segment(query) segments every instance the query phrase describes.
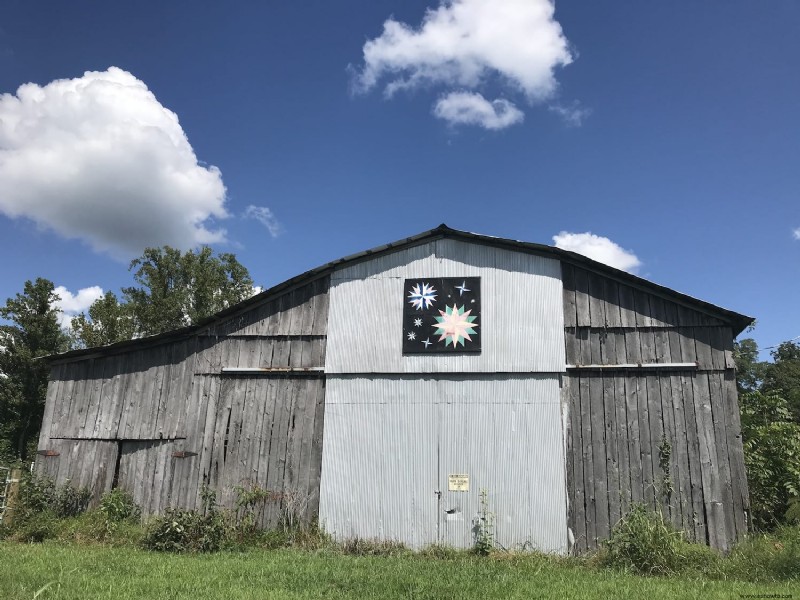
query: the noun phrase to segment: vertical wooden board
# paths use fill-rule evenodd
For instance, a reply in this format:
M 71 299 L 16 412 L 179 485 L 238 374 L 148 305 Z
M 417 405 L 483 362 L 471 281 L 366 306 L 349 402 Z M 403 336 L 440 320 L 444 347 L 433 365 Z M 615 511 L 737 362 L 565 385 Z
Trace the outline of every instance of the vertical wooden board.
M 322 290 L 318 297 L 318 300 L 315 307 L 315 317 L 313 329 L 311 333 L 315 335 L 327 335 L 327 324 L 329 312 L 329 275 L 321 283 Z
M 672 394 L 671 377 L 669 373 L 663 373 L 658 376 L 660 388 L 662 421 L 664 438 L 669 445 L 668 467 L 669 471 L 668 485 L 664 485 L 664 495 L 669 507 L 669 513 L 673 527 L 678 530 L 682 530 L 682 520 L 683 510 L 680 492 L 679 470 L 677 456 L 676 427 Z M 659 453 L 659 461 L 663 457 Z
M 240 485 L 244 483 L 253 483 L 257 477 L 257 450 L 258 432 L 258 420 L 263 413 L 258 392 L 259 386 L 264 383 L 264 379 L 259 377 L 245 379 L 245 418 L 242 431 L 242 438 L 240 442 L 237 456 L 240 464 Z
M 576 531 L 575 520 L 575 507 L 574 503 L 575 495 L 575 484 L 574 475 L 575 461 L 574 452 L 575 444 L 572 437 L 578 435 L 573 425 L 574 413 L 570 391 L 571 383 L 570 375 L 561 376 L 560 401 L 562 409 L 562 420 L 566 415 L 565 442 L 566 482 L 567 494 L 567 526 L 572 533 L 574 540 Z M 569 550 L 572 551 L 574 546 L 574 541 Z
M 238 458 L 242 448 L 244 428 L 246 417 L 245 395 L 247 379 L 235 378 L 233 382 L 232 391 L 230 427 L 228 431 L 228 440 L 225 453 L 224 468 L 225 477 L 221 479 L 223 483 L 218 491 L 220 504 L 229 508 L 234 505 L 234 488 L 246 478 L 246 473 L 243 473 L 243 466 Z
M 723 330 L 723 345 L 725 365 L 724 369 L 735 369 L 736 366 L 733 353 L 733 345 L 734 339 L 731 327 L 725 327 Z
M 671 328 L 677 327 L 679 323 L 678 312 L 678 306 L 674 302 L 665 299 L 663 302 L 664 310 L 663 316 L 664 326 Z
M 93 491 L 94 499 L 94 507 L 98 504 L 103 495 L 112 489 L 113 482 L 118 450 L 118 444 L 114 441 L 102 441 L 102 454 L 98 462 L 94 480 L 96 487 Z
M 597 529 L 594 470 L 593 444 L 592 439 L 593 434 L 592 427 L 592 409 L 589 376 L 585 374 L 579 377 L 579 388 L 581 407 L 581 427 L 583 443 L 582 448 L 583 478 L 584 484 L 586 535 L 586 549 L 592 549 L 596 547 Z
M 104 381 L 103 370 L 109 360 L 102 358 L 94 360 L 91 366 L 86 385 L 86 396 L 85 400 L 86 410 L 82 421 L 79 426 L 76 437 L 83 438 L 89 438 L 94 429 L 100 407 L 102 386 Z
M 605 289 L 604 293 L 606 322 L 608 328 L 617 328 L 622 327 L 622 321 L 621 312 L 619 304 L 619 283 L 609 278 L 604 278 Z
M 287 428 L 287 456 L 284 480 L 284 488 L 287 493 L 295 494 L 300 492 L 300 482 L 299 465 L 302 452 L 302 416 L 305 411 L 307 398 L 305 391 L 309 380 L 299 378 L 294 380 L 294 388 L 292 408 Z
M 680 337 L 681 358 L 683 362 L 697 362 L 698 358 L 696 342 L 694 335 L 694 328 L 690 327 L 681 327 L 677 330 Z
M 310 495 L 309 504 L 309 513 L 312 518 L 318 517 L 319 513 L 319 502 L 322 456 L 324 421 L 325 397 L 325 379 L 319 379 L 316 387 L 314 429 L 312 440 L 312 453 L 309 467 L 310 471 L 309 490 Z
M 276 340 L 272 339 L 263 339 L 261 346 L 261 353 L 259 366 L 264 367 L 273 367 L 273 357 L 276 344 Z
M 628 362 L 627 355 L 625 333 L 624 329 L 618 329 L 614 330 L 609 330 L 608 335 L 614 338 L 615 355 L 613 359 L 613 364 L 625 364 Z
M 619 284 L 618 293 L 620 313 L 620 326 L 624 328 L 632 328 L 636 327 L 636 320 L 635 299 L 634 290 L 629 286 L 623 284 Z
M 640 332 L 637 330 L 625 330 L 624 334 L 625 336 L 625 340 L 626 362 L 633 364 L 638 364 L 642 362 L 642 357 L 640 336 Z
M 730 461 L 726 428 L 724 377 L 724 373 L 709 373 L 710 398 L 717 456 L 716 469 L 718 473 L 720 482 L 722 507 L 725 522 L 726 548 L 730 548 L 737 537 L 736 526 L 734 516 L 734 508 Z
M 637 380 L 637 405 L 639 424 L 639 441 L 641 450 L 643 503 L 652 508 L 656 508 L 656 499 L 654 485 L 653 458 L 653 449 L 648 401 L 648 389 L 646 376 L 639 376 Z
M 208 483 L 209 487 L 219 490 L 224 481 L 225 452 L 227 452 L 228 430 L 231 425 L 231 418 L 234 380 L 226 377 L 219 380 L 218 387 L 217 416 L 212 447 L 213 451 L 209 471 Z
M 599 364 L 616 364 L 617 357 L 616 340 L 616 335 L 614 334 L 614 330 L 606 329 L 593 333 L 600 338 L 600 351 Z
M 60 383 L 58 390 L 58 401 L 56 405 L 53 409 L 53 413 L 48 434 L 49 438 L 61 436 L 61 426 L 71 403 L 72 395 L 72 391 L 75 382 L 73 374 L 75 368 L 73 364 L 64 364 L 62 374 L 63 379 Z
M 167 415 L 167 423 L 164 428 L 170 433 L 169 437 L 173 438 L 182 437 L 188 437 L 193 423 L 197 422 L 193 417 L 197 406 L 193 401 L 198 397 L 193 394 L 194 385 L 202 380 L 195 377 L 193 366 L 194 355 L 198 342 L 198 338 L 194 337 L 187 341 L 184 355 L 181 365 L 180 379 L 177 383 L 179 394 L 179 399 L 173 395 Z
M 589 337 L 588 341 L 589 347 L 589 360 L 590 364 L 601 364 L 603 359 L 602 344 L 605 338 L 605 330 L 601 329 L 593 329 L 589 331 Z
M 123 405 L 124 399 L 126 377 L 123 373 L 123 360 L 122 356 L 109 357 L 112 373 L 110 383 L 107 394 L 104 399 L 103 407 L 98 417 L 94 434 L 98 438 L 112 439 L 117 437 L 121 413 Z
M 665 474 L 660 465 L 660 458 L 659 449 L 664 437 L 661 396 L 660 378 L 659 374 L 648 373 L 645 377 L 647 387 L 648 409 L 650 432 L 650 440 L 651 446 L 650 451 L 653 473 L 653 490 L 656 506 L 661 508 L 665 517 L 669 518 L 669 508 L 665 501 L 664 478 Z
M 577 315 L 575 289 L 575 277 L 574 268 L 571 264 L 561 261 L 562 277 L 563 300 L 564 318 L 564 326 L 567 328 L 573 328 L 577 327 Z
M 316 402 L 319 379 L 307 378 L 304 383 L 305 404 L 301 420 L 302 421 L 301 436 L 299 440 L 300 444 L 298 488 L 308 501 L 311 496 L 311 491 L 310 487 L 311 477 L 310 469 L 312 453 L 314 429 L 314 422 L 316 414 Z M 307 514 L 303 518 L 307 518 L 311 515 Z
M 628 449 L 631 489 L 631 503 L 644 503 L 644 481 L 641 442 L 638 394 L 638 377 L 629 374 L 625 379 L 625 393 L 628 439 Z
M 60 378 L 64 370 L 63 364 L 51 365 L 48 386 L 45 401 L 45 405 L 37 449 L 46 449 L 45 445 L 49 442 L 50 431 L 53 423 L 53 416 L 61 400 L 60 391 L 61 393 L 62 382 Z
M 589 299 L 590 321 L 590 326 L 602 328 L 607 326 L 605 310 L 606 301 L 605 300 L 605 278 L 598 274 L 589 272 Z
M 699 543 L 708 543 L 708 534 L 706 526 L 704 489 L 701 475 L 700 446 L 697 424 L 697 418 L 695 408 L 694 383 L 694 375 L 681 375 L 680 378 L 687 436 L 689 469 L 691 484 L 692 516 L 694 527 L 694 540 Z
M 567 375 L 564 380 L 569 382 L 568 388 L 570 412 L 570 425 L 572 448 L 570 453 L 572 470 L 570 478 L 572 482 L 572 493 L 569 497 L 572 520 L 572 529 L 575 542 L 574 546 L 578 553 L 583 552 L 587 550 L 586 532 L 585 481 L 584 476 L 583 451 L 584 443 L 581 422 L 580 381 L 578 377 Z
M 167 463 L 171 463 L 174 459 L 171 457 L 173 442 L 169 441 L 163 442 L 154 442 L 150 452 L 153 454 L 153 460 L 151 460 L 153 477 L 151 488 L 150 506 L 151 514 L 160 514 L 161 510 L 161 501 L 162 491 L 165 486 L 165 480 L 168 486 L 172 481 L 167 481 L 169 477 Z
M 629 439 L 627 405 L 627 398 L 625 384 L 625 378 L 619 375 L 614 375 L 613 380 L 615 393 L 617 433 L 617 459 L 619 467 L 620 509 L 620 515 L 623 517 L 628 514 L 631 504 L 631 475 L 629 451 Z
M 254 445 L 254 464 L 256 471 L 255 481 L 259 487 L 267 489 L 267 475 L 269 463 L 269 446 L 274 418 L 275 405 L 275 381 L 272 377 L 263 380 L 257 391 L 256 396 L 260 410 L 256 429 L 257 439 Z
M 704 502 L 709 540 L 709 545 L 720 550 L 727 550 L 724 516 L 721 511 L 722 499 L 719 476 L 717 469 L 718 461 L 710 396 L 709 377 L 706 373 L 697 373 L 694 378 L 695 408 L 699 441 L 701 477 L 704 493 Z
M 274 492 L 282 494 L 284 490 L 284 480 L 286 461 L 289 419 L 292 411 L 293 391 L 293 380 L 282 377 L 276 380 L 276 403 L 274 420 L 270 442 L 267 488 Z M 267 512 L 269 523 L 277 524 L 280 514 L 278 506 L 271 505 Z
M 289 348 L 289 354 L 287 360 L 287 365 L 296 368 L 302 366 L 302 357 L 303 341 L 299 339 L 293 339 L 286 342 Z
M 595 530 L 596 540 L 591 542 L 595 545 L 602 539 L 607 539 L 610 533 L 609 520 L 609 496 L 608 463 L 606 451 L 605 426 L 605 419 L 603 399 L 603 376 L 589 376 L 589 385 L 591 420 L 593 468 L 595 516 Z
M 87 419 L 87 424 L 84 431 L 84 436 L 96 438 L 100 437 L 108 439 L 112 436 L 100 436 L 99 433 L 103 423 L 112 418 L 108 413 L 112 407 L 115 378 L 117 367 L 115 356 L 103 358 L 103 363 L 104 367 L 102 375 L 102 380 L 97 397 L 96 410 L 92 418 Z
M 731 472 L 731 477 L 734 517 L 736 526 L 737 540 L 748 533 L 749 493 L 743 454 L 741 427 L 735 375 L 734 370 L 727 370 L 724 374 L 724 401 L 725 427 Z
M 566 363 L 570 365 L 579 364 L 580 360 L 580 345 L 577 336 L 576 328 L 565 328 L 565 355 Z
M 694 534 L 694 521 L 692 515 L 693 511 L 691 485 L 691 478 L 689 474 L 689 448 L 687 436 L 683 403 L 683 391 L 679 375 L 672 373 L 669 377 L 671 408 L 673 429 L 673 438 L 672 455 L 675 461 L 675 470 L 673 474 L 674 487 L 680 508 L 681 528 L 691 538 Z
M 62 415 L 62 420 L 59 427 L 60 436 L 74 438 L 78 436 L 80 425 L 84 419 L 86 408 L 86 404 L 85 400 L 86 396 L 87 378 L 91 367 L 92 359 L 85 361 L 81 361 L 80 366 L 76 373 L 79 378 L 74 383 L 72 387 L 71 400 L 70 405 L 66 413 Z
M 142 388 L 144 380 L 144 375 L 142 371 L 141 353 L 135 352 L 128 355 L 129 366 L 126 370 L 125 392 L 122 398 L 122 404 L 117 437 L 121 439 L 134 439 L 132 431 L 136 421 L 136 403 L 142 394 Z
M 650 306 L 650 295 L 641 290 L 635 289 L 634 292 L 634 299 L 636 318 L 636 327 L 641 328 L 648 328 L 653 326 L 653 321 L 651 317 Z
M 173 480 L 169 505 L 175 507 L 194 507 L 198 490 L 201 483 L 204 466 L 202 461 L 206 456 L 204 452 L 204 441 L 210 427 L 212 431 L 208 436 L 213 436 L 213 424 L 209 424 L 209 398 L 207 381 L 211 376 L 192 376 L 191 384 L 187 393 L 185 424 L 183 431 L 185 438 L 179 448 L 175 449 L 196 453 L 196 455 L 179 461 L 174 465 Z M 191 373 L 190 369 L 186 368 L 185 373 Z
M 576 333 L 576 338 L 578 345 L 579 353 L 578 360 L 576 364 L 583 365 L 591 364 L 592 355 L 591 354 L 590 331 L 589 327 L 580 327 Z
M 656 342 L 654 330 L 650 329 L 639 330 L 641 353 L 641 361 L 643 364 L 657 362 Z
M 656 295 L 650 295 L 649 303 L 650 301 L 651 327 L 663 327 L 667 325 L 666 320 L 665 307 L 665 303 L 664 299 Z
M 653 331 L 655 354 L 655 361 L 661 363 L 678 362 L 673 359 L 671 354 L 669 336 L 668 330 L 662 329 L 657 329 Z
M 575 274 L 576 310 L 577 327 L 588 327 L 592 325 L 590 311 L 589 288 L 589 275 L 587 271 L 576 267 L 574 270 Z
M 617 418 L 617 405 L 613 376 L 608 373 L 602 376 L 605 434 L 606 465 L 609 513 L 609 536 L 611 530 L 619 521 L 621 517 L 621 495 L 619 457 L 618 447 L 619 429 Z
M 185 412 L 186 396 L 181 386 L 187 343 L 186 339 L 170 344 L 166 355 L 167 365 L 165 370 L 164 379 L 158 401 L 158 408 L 153 424 L 154 438 L 173 438 L 172 432 L 175 428 L 174 423 L 178 418 L 178 414 Z
M 720 327 L 709 327 L 708 330 L 710 338 L 709 341 L 711 353 L 711 368 L 717 370 L 722 370 L 726 369 L 726 350 L 725 346 L 726 328 Z M 727 328 L 727 332 L 731 331 Z
M 184 505 L 197 508 L 201 489 L 205 484 L 212 488 L 211 475 L 213 459 L 216 450 L 215 443 L 215 436 L 219 427 L 218 416 L 223 412 L 220 408 L 220 377 L 205 376 L 201 380 L 195 381 L 194 387 L 197 391 L 196 397 L 202 398 L 200 402 L 206 404 L 205 415 L 205 420 L 202 431 L 202 441 L 198 459 L 198 470 L 190 472 L 186 485 Z

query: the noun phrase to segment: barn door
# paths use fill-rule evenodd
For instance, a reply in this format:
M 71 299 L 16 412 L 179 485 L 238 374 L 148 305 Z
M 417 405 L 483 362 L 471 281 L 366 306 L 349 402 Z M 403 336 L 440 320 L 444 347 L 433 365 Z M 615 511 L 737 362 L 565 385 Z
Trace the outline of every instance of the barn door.
M 558 405 L 539 403 L 494 403 L 488 402 L 441 405 L 439 437 L 438 468 L 441 494 L 439 543 L 458 548 L 471 548 L 482 524 L 480 519 L 483 512 L 489 512 L 494 540 L 504 548 L 528 549 L 565 553 L 567 540 L 565 505 L 565 471 Z M 481 499 L 481 491 L 485 491 L 485 503 Z
M 116 486 L 131 493 L 136 503 L 140 505 L 145 515 L 159 513 L 169 505 L 169 495 L 171 486 L 174 462 L 173 453 L 175 449 L 175 440 L 123 440 L 119 442 L 119 461 L 116 476 Z

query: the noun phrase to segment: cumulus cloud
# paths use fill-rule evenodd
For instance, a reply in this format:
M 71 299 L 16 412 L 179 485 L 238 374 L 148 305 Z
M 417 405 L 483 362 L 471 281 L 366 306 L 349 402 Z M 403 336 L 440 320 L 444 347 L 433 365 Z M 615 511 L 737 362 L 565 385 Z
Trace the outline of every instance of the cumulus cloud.
M 799 240 L 800 240 L 800 228 L 798 228 L 793 231 L 793 235 L 794 239 Z
M 277 237 L 282 231 L 282 227 L 273 213 L 268 207 L 249 205 L 244 212 L 244 217 L 256 220 L 262 224 L 273 238 Z
M 435 105 L 433 111 L 435 116 L 444 120 L 453 125 L 461 124 L 478 125 L 487 129 L 497 130 L 505 128 L 523 121 L 525 115 L 512 103 L 503 99 L 498 99 L 491 102 L 484 98 L 480 93 L 464 92 L 453 92 L 439 99 Z
M 578 253 L 597 261 L 634 274 L 642 263 L 632 251 L 624 249 L 610 239 L 587 232 L 583 233 L 574 233 L 563 231 L 552 237 L 555 247 Z
M 162 106 L 143 82 L 122 69 L 112 67 L 103 72 L 87 72 L 80 78 L 57 80 L 43 86 L 32 83 L 22 85 L 15 94 L 0 94 L 0 212 L 11 218 L 27 218 L 66 237 L 86 241 L 93 249 L 124 258 L 138 255 L 144 247 L 168 244 L 185 249 L 201 244 L 225 241 L 225 230 L 214 227 L 213 220 L 227 217 L 224 185 L 218 168 L 200 165 L 175 113 Z
M 97 300 L 103 296 L 104 292 L 102 288 L 98 286 L 93 286 L 80 289 L 77 293 L 73 294 L 65 286 L 57 286 L 53 291 L 59 296 L 59 300 L 53 303 L 54 307 L 59 308 L 62 312 L 59 316 L 60 323 L 63 328 L 69 328 L 72 318 L 80 313 L 85 311 Z
M 385 82 L 384 92 L 389 98 L 399 90 L 432 85 L 476 89 L 494 80 L 522 93 L 529 102 L 543 101 L 552 97 L 558 88 L 554 73 L 556 68 L 570 64 L 573 58 L 560 25 L 554 18 L 554 3 L 550 0 L 441 0 L 439 8 L 427 10 L 419 27 L 414 27 L 391 18 L 384 23 L 382 35 L 366 42 L 363 48 L 363 67 L 356 74 L 354 83 L 356 91 L 367 92 Z

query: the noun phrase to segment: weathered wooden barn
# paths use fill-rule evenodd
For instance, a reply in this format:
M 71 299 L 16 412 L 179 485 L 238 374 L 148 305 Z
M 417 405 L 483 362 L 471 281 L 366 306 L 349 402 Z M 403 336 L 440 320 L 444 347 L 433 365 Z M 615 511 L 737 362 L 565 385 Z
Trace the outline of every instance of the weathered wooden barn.
M 635 502 L 657 507 L 692 538 L 725 550 L 747 529 L 749 509 L 732 354 L 733 339 L 753 320 L 564 250 L 458 231 L 442 226 L 419 235 L 330 263 L 280 284 L 197 325 L 161 335 L 54 356 L 36 467 L 59 481 L 90 487 L 95 499 L 114 486 L 130 490 L 148 515 L 172 506 L 198 508 L 203 485 L 216 489 L 222 504 L 233 507 L 237 486 L 257 485 L 277 493 L 263 518 L 265 526 L 276 525 L 284 503 L 292 501 L 336 536 L 395 539 L 417 548 L 437 542 L 462 547 L 472 545 L 482 489 L 495 520 L 496 539 L 501 546 L 563 553 L 594 548 Z

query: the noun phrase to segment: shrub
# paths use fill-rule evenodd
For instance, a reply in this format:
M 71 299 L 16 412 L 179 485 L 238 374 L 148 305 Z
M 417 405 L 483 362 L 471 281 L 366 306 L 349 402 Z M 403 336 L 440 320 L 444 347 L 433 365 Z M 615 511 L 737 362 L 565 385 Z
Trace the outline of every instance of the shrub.
M 614 528 L 609 539 L 604 544 L 604 552 L 599 559 L 601 564 L 618 568 L 644 575 L 662 575 L 680 572 L 687 564 L 687 557 L 691 554 L 706 554 L 704 549 L 691 548 L 692 545 L 684 541 L 682 533 L 674 530 L 664 520 L 662 513 L 649 511 L 644 505 L 634 505 L 631 510 Z
M 214 552 L 222 549 L 231 536 L 231 531 L 223 514 L 217 510 L 215 492 L 205 487 L 201 493 L 203 502 L 203 512 L 170 508 L 163 515 L 155 517 L 149 523 L 142 543 L 145 548 L 157 551 L 176 552 Z
M 117 524 L 126 521 L 136 521 L 140 519 L 141 515 L 141 509 L 134 501 L 132 495 L 128 492 L 119 488 L 117 488 L 103 495 L 98 510 L 104 517 L 107 523 Z

